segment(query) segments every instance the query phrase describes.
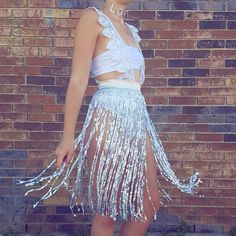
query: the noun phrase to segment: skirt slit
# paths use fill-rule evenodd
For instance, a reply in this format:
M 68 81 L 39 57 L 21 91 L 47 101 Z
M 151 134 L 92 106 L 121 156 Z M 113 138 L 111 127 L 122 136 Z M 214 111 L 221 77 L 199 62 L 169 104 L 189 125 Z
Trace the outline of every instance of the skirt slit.
M 83 214 L 85 212 L 84 205 L 87 205 L 93 213 L 109 216 L 115 220 L 126 220 L 130 219 L 136 221 L 146 222 L 147 218 L 145 211 L 149 211 L 151 206 L 155 212 L 154 219 L 156 219 L 158 204 L 163 205 L 162 199 L 171 200 L 171 196 L 161 187 L 158 178 L 157 172 L 167 180 L 171 182 L 183 192 L 194 194 L 195 189 L 200 181 L 196 173 L 191 176 L 189 183 L 184 182 L 179 180 L 172 169 L 168 160 L 160 139 L 153 123 L 149 116 L 144 97 L 139 89 L 133 88 L 116 87 L 109 85 L 110 86 L 98 89 L 93 96 L 89 106 L 84 125 L 80 133 L 76 138 L 74 142 L 74 151 L 70 166 L 66 169 L 64 164 L 51 175 L 43 176 L 46 169 L 37 177 L 24 181 L 19 180 L 18 185 L 23 183 L 27 186 L 31 186 L 49 179 L 41 188 L 51 187 L 47 193 L 40 198 L 34 205 L 35 208 L 39 202 L 52 196 L 58 189 L 64 185 L 71 193 L 70 204 L 70 208 L 74 216 L 76 216 L 74 206 L 80 212 L 79 206 L 81 205 Z M 53 180 L 57 179 L 58 177 L 62 177 L 60 184 L 54 186 Z M 55 159 L 49 164 L 48 169 L 56 161 Z M 39 189 L 30 189 L 25 195 L 32 191 L 36 191 Z M 76 173 L 75 182 L 72 173 Z M 49 186 L 50 180 L 53 184 Z

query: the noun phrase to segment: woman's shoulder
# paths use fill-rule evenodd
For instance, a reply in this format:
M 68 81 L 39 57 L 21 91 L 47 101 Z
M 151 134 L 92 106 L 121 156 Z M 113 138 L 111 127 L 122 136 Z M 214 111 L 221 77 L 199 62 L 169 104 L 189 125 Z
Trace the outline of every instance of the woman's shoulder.
M 97 24 L 99 20 L 100 17 L 97 11 L 95 10 L 98 10 L 94 7 L 89 7 L 85 8 L 81 11 L 78 22 L 77 21 L 77 25 L 82 25 L 82 24 L 88 27 L 98 27 L 99 24 Z
M 84 8 L 81 13 L 81 17 L 84 16 L 98 17 L 101 13 L 99 9 L 95 7 L 91 6 L 91 7 Z
M 91 19 L 97 19 L 98 13 L 98 9 L 94 7 L 88 7 L 86 8 L 85 8 L 81 11 L 80 18 L 87 18 L 88 20 Z

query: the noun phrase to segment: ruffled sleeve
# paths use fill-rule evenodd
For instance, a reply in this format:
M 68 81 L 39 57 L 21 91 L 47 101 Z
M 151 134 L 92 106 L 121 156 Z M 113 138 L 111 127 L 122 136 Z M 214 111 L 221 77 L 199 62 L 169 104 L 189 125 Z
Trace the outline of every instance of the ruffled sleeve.
M 142 40 L 138 33 L 139 30 L 134 26 L 130 24 L 128 24 L 129 27 L 131 31 L 133 36 L 137 42 L 140 42 Z
M 111 24 L 108 20 L 97 8 L 93 7 L 90 7 L 94 9 L 95 9 L 98 14 L 98 22 L 103 28 L 102 35 L 103 35 L 108 38 L 109 38 L 109 40 L 106 46 L 106 49 L 110 49 L 110 50 L 119 48 L 120 47 L 124 44 L 123 43 L 117 35 L 114 29 Z

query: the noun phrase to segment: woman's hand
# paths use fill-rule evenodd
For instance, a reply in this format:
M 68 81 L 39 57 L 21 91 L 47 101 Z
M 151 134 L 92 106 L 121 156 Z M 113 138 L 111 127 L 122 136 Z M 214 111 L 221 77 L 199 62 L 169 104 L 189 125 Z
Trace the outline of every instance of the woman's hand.
M 66 162 L 66 166 L 70 166 L 69 165 L 71 162 L 72 156 L 74 149 L 74 140 L 72 139 L 66 140 L 68 139 L 62 139 L 62 140 L 56 148 L 55 152 L 57 157 L 56 166 L 57 168 L 61 168 L 62 165 L 64 161 Z

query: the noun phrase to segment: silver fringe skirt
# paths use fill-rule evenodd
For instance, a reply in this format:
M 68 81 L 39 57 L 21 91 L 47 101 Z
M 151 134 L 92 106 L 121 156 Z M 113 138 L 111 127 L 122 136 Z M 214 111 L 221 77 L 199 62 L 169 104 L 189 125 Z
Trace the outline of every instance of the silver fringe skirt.
M 94 213 L 109 216 L 115 221 L 119 219 L 127 220 L 129 219 L 145 222 L 147 218 L 144 211 L 143 192 L 146 189 L 155 214 L 153 218 L 155 220 L 158 212 L 152 201 L 149 186 L 149 181 L 153 183 L 157 183 L 159 187 L 157 191 L 160 193 L 160 204 L 164 205 L 163 200 L 172 200 L 170 194 L 164 190 L 158 179 L 148 179 L 147 174 L 149 170 L 147 163 L 147 137 L 151 142 L 151 151 L 155 165 L 152 167 L 159 171 L 162 177 L 173 184 L 182 192 L 201 197 L 205 195 L 198 195 L 196 190 L 199 182 L 202 182 L 198 176 L 198 171 L 185 180 L 178 179 L 171 167 L 157 132 L 147 110 L 145 99 L 136 83 L 130 83 L 122 81 L 111 81 L 107 83 L 100 84 L 90 103 L 82 131 L 76 138 L 74 142 L 74 151 L 71 163 L 67 168 L 64 162 L 60 169 L 54 169 L 53 173 L 47 174 L 47 171 L 52 170 L 55 162 L 56 158 L 36 177 L 26 180 L 18 180 L 17 184 L 23 184 L 27 186 L 39 185 L 38 189 L 31 187 L 25 194 L 47 188 L 47 192 L 32 206 L 35 208 L 41 200 L 47 199 L 58 191 L 63 185 L 70 193 L 70 208 L 73 215 L 76 216 L 76 211 L 80 212 L 78 205 L 82 206 L 82 212 L 85 213 L 84 205 L 88 205 Z M 73 180 L 73 172 L 76 173 Z

